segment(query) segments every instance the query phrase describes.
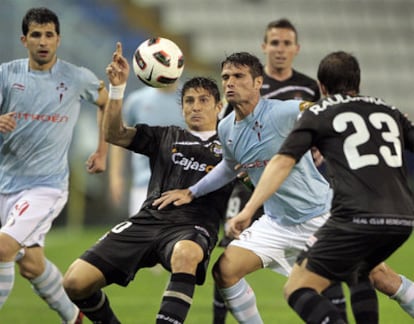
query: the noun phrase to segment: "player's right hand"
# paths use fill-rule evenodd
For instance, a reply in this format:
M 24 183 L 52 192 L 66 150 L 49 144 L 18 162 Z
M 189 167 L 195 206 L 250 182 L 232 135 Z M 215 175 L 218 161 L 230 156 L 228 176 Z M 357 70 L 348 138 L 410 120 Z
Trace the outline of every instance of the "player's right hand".
M 243 230 L 250 226 L 253 215 L 249 212 L 244 209 L 240 212 L 240 213 L 233 217 L 228 219 L 225 225 L 225 233 L 227 237 L 238 239 L 240 235 Z
M 113 54 L 112 62 L 108 65 L 106 69 L 106 73 L 111 84 L 115 86 L 121 85 L 126 83 L 128 78 L 130 68 L 127 59 L 123 56 L 122 51 L 122 44 L 119 42 L 117 42 L 115 51 Z
M 15 113 L 14 112 L 10 112 L 3 115 L 0 115 L 0 133 L 7 133 L 12 131 L 16 128 L 17 124 L 15 117 Z

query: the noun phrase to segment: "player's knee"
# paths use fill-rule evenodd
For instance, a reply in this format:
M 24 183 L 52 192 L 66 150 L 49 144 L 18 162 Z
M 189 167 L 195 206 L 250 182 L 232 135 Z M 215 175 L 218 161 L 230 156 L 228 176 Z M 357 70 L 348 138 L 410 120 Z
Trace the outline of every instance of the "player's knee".
M 3 233 L 0 233 L 0 262 L 7 262 L 14 261 L 16 256 L 21 248 L 17 241 L 16 241 L 9 236 Z
M 82 280 L 79 276 L 75 275 L 72 273 L 66 273 L 63 279 L 63 286 L 65 290 L 68 295 L 72 300 L 81 299 L 85 297 L 85 295 L 88 295 L 89 293 L 86 286 L 83 284 Z
M 171 259 L 171 265 L 173 272 L 194 272 L 198 265 L 204 258 L 204 253 L 201 247 L 196 243 L 192 241 L 180 241 L 175 245 Z
M 80 267 L 76 267 L 76 262 L 70 266 L 70 267 L 63 277 L 63 286 L 69 297 L 73 300 L 82 299 L 91 294 L 95 290 L 94 286 L 99 282 L 91 273 Z
M 232 265 L 223 253 L 213 266 L 212 270 L 212 274 L 214 279 L 217 286 L 222 288 L 229 287 L 233 285 L 238 282 L 241 278 L 237 276 L 237 275 L 232 267 Z

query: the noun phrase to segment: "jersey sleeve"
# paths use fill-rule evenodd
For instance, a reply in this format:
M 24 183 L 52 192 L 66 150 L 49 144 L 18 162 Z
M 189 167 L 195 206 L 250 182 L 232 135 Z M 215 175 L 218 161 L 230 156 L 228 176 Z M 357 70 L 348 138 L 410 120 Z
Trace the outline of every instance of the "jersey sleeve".
M 276 109 L 272 109 L 273 116 L 269 118 L 274 124 L 275 130 L 279 132 L 282 137 L 287 137 L 290 132 L 295 124 L 299 114 L 302 101 L 296 100 L 288 100 L 284 101 L 280 101 Z
M 314 117 L 313 114 L 308 111 L 304 111 L 304 112 L 300 114 L 299 119 L 295 123 L 294 127 L 282 145 L 278 153 L 288 155 L 293 157 L 297 162 L 314 144 L 314 136 L 316 133 L 317 126 L 317 122 Z
M 224 186 L 236 178 L 237 173 L 232 166 L 226 160 L 222 160 L 212 170 L 194 185 L 189 188 L 192 193 L 194 197 L 198 197 L 203 196 Z
M 136 153 L 145 154 L 143 155 L 151 156 L 161 145 L 161 139 L 164 127 L 151 126 L 144 124 L 138 124 L 134 127 L 136 127 L 137 131 L 131 143 L 127 148 L 127 149 L 132 151 Z
M 81 88 L 81 98 L 93 104 L 97 101 L 99 95 L 100 81 L 94 73 L 88 69 L 83 67 L 79 67 L 80 71 L 79 76 L 81 78 L 82 82 L 79 83 L 84 85 L 82 90 Z

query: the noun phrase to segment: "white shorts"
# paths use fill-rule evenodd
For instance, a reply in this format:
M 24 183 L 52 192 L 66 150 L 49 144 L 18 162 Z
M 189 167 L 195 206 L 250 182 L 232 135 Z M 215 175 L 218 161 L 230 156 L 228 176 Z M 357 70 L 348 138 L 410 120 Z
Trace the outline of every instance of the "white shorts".
M 46 187 L 37 187 L 35 188 L 26 190 L 13 194 L 0 194 L 0 215 L 1 227 L 0 232 L 5 233 L 12 237 L 23 247 L 28 247 L 36 245 L 44 247 L 45 237 L 52 225 L 53 220 L 59 215 L 67 201 L 68 197 L 68 191 Z
M 281 226 L 272 218 L 265 214 L 257 220 L 248 228 L 241 233 L 240 238 L 231 242 L 230 245 L 239 247 L 253 251 L 256 255 L 260 257 L 264 268 L 268 268 L 286 276 L 290 273 L 298 255 L 304 248 L 307 240 L 316 230 L 324 224 L 331 214 L 327 213 L 301 224 L 289 226 Z

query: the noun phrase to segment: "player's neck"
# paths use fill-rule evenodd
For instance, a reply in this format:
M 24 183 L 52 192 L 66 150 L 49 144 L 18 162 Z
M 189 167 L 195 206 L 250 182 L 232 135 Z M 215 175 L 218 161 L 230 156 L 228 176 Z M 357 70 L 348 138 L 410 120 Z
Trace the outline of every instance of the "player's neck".
M 265 66 L 265 71 L 266 75 L 278 81 L 283 81 L 287 80 L 292 77 L 293 73 L 293 69 L 291 68 L 272 69 L 268 66 Z
M 47 71 L 51 70 L 57 61 L 57 57 L 55 56 L 51 61 L 45 64 L 40 64 L 34 60 L 33 59 L 29 59 L 29 70 L 36 71 Z

